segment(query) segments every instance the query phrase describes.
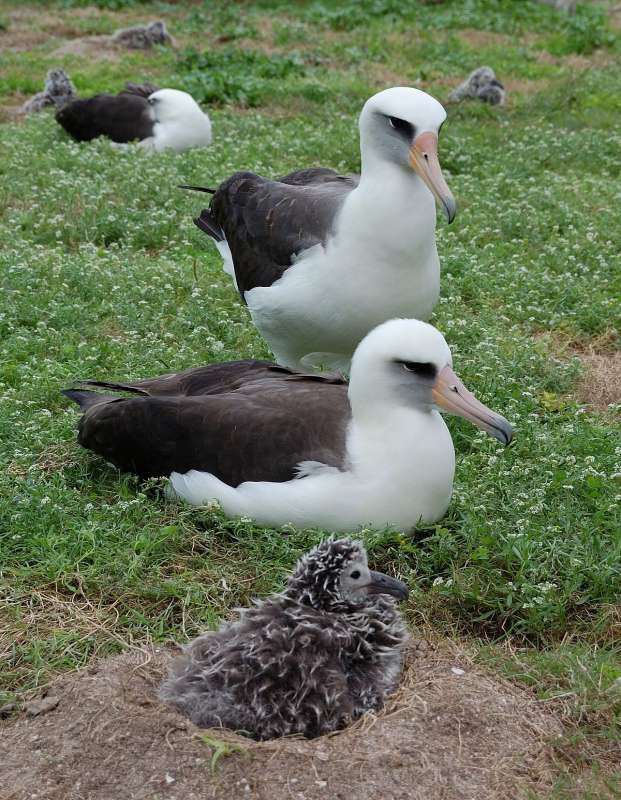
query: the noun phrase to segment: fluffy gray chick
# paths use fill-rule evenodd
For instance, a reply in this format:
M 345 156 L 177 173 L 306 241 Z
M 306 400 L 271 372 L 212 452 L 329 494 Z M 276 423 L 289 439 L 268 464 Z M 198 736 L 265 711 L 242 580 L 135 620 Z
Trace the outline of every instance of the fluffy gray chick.
M 74 86 L 71 80 L 65 71 L 61 68 L 48 70 L 43 91 L 36 94 L 32 98 L 25 102 L 20 111 L 27 114 L 41 111 L 45 107 L 53 106 L 60 108 L 71 100 L 76 98 L 77 94 Z
M 496 77 L 494 70 L 486 66 L 478 68 L 471 73 L 465 81 L 461 84 L 450 94 L 448 98 L 450 102 L 458 102 L 466 98 L 475 98 L 494 105 L 500 105 L 504 104 L 505 98 L 505 90 L 503 85 Z
M 126 47 L 130 49 L 149 49 L 155 45 L 173 45 L 172 37 L 168 33 L 165 23 L 160 20 L 151 22 L 147 25 L 141 25 L 119 30 L 113 35 L 112 40 L 115 44 Z
M 284 592 L 255 603 L 255 607 L 240 610 L 239 620 L 223 625 L 219 631 L 202 634 L 185 648 L 184 655 L 173 661 L 171 677 L 161 686 L 160 696 L 202 727 L 226 727 L 262 740 L 298 733 L 310 738 L 341 728 L 367 711 L 382 707 L 386 696 L 396 689 L 402 667 L 401 649 L 408 635 L 394 598 L 405 599 L 409 591 L 403 582 L 368 569 L 366 551 L 360 541 L 330 538 L 300 558 Z

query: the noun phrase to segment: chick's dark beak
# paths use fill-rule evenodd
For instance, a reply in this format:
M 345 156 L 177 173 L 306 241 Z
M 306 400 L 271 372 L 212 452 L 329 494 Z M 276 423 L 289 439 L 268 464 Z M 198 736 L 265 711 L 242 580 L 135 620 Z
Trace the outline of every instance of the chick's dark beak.
M 404 582 L 380 572 L 370 571 L 370 583 L 365 587 L 368 594 L 389 594 L 401 601 L 407 599 L 409 595 L 409 588 Z

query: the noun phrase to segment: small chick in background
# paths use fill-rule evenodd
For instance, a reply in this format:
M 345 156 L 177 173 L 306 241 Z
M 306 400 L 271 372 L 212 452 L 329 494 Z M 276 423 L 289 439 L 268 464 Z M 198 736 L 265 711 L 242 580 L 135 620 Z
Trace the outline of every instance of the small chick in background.
M 223 624 L 219 631 L 204 633 L 184 648 L 184 654 L 173 662 L 171 675 L 160 690 L 160 697 L 178 709 L 200 727 L 223 727 L 246 733 L 256 739 L 265 740 L 297 733 L 311 738 L 340 729 L 369 710 L 381 709 L 387 696 L 396 689 L 402 669 L 402 649 L 408 635 L 394 598 L 407 598 L 409 589 L 401 581 L 368 569 L 366 551 L 359 540 L 329 538 L 301 557 L 284 591 L 241 611 L 238 621 Z
M 459 102 L 467 98 L 476 99 L 495 105 L 503 105 L 505 101 L 506 95 L 503 84 L 497 79 L 493 69 L 485 65 L 474 70 L 463 83 L 458 86 L 449 96 L 448 102 Z
M 35 113 L 40 111 L 47 107 L 53 106 L 58 109 L 63 107 L 68 102 L 76 98 L 77 96 L 76 90 L 71 80 L 65 71 L 60 68 L 48 70 L 43 91 L 38 93 L 24 103 L 20 110 L 25 114 Z
M 169 34 L 163 21 L 158 20 L 152 22 L 147 25 L 140 25 L 120 30 L 115 32 L 112 38 L 112 43 L 131 49 L 149 49 L 156 45 L 172 46 L 173 42 L 172 38 Z

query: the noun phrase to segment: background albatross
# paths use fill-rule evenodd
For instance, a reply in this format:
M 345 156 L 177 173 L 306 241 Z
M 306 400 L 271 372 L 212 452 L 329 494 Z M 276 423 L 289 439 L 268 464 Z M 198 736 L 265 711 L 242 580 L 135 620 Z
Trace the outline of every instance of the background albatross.
M 450 350 L 441 334 L 434 327 L 416 320 L 397 319 L 386 322 L 367 335 L 354 353 L 349 386 L 341 379 L 299 374 L 266 362 L 241 361 L 210 366 L 129 385 L 92 382 L 86 384 L 133 392 L 134 397 L 123 398 L 81 389 L 64 391 L 85 410 L 79 426 L 79 442 L 121 468 L 143 475 L 168 475 L 176 495 L 198 505 L 217 499 L 229 516 L 246 515 L 266 525 L 292 524 L 348 532 L 366 524 L 410 529 L 421 520 L 432 522 L 443 516 L 451 498 L 455 459 L 452 437 L 436 407 L 464 417 L 506 444 L 513 438 L 510 423 L 476 400 L 452 371 Z
M 125 90 L 116 95 L 99 94 L 87 99 L 75 99 L 63 105 L 56 113 L 56 121 L 77 141 L 89 141 L 100 136 L 105 136 L 117 143 L 139 142 L 141 146 L 157 151 L 171 149 L 178 152 L 197 147 L 204 147 L 211 143 L 212 136 L 210 119 L 188 93 L 173 89 L 159 89 L 150 83 L 140 84 L 128 83 Z
M 435 195 L 451 223 L 456 213 L 455 201 L 443 178 L 438 159 L 438 133 L 447 115 L 440 103 L 427 94 L 414 88 L 396 87 L 378 93 L 366 102 L 360 116 L 361 176 L 342 176 L 329 169 L 306 169 L 272 181 L 249 172 L 237 172 L 217 188 L 209 206 L 194 223 L 213 238 L 257 328 L 266 339 L 280 364 L 294 368 L 324 365 L 346 369 L 357 344 L 374 327 L 395 316 L 428 319 L 439 295 L 440 270 L 435 240 Z

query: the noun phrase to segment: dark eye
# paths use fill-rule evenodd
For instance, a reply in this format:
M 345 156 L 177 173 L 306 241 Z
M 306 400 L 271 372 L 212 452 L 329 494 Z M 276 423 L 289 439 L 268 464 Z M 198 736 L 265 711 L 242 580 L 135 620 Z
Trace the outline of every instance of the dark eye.
M 396 117 L 388 117 L 388 121 L 391 127 L 409 139 L 407 140 L 413 140 L 415 133 L 415 127 L 411 123 Z
M 351 578 L 355 580 L 357 580 L 360 576 L 360 571 L 356 570 L 354 570 L 350 575 Z
M 436 378 L 437 370 L 433 363 L 425 362 L 419 362 L 401 361 L 402 366 L 406 371 L 415 373 L 418 376 L 431 379 Z

